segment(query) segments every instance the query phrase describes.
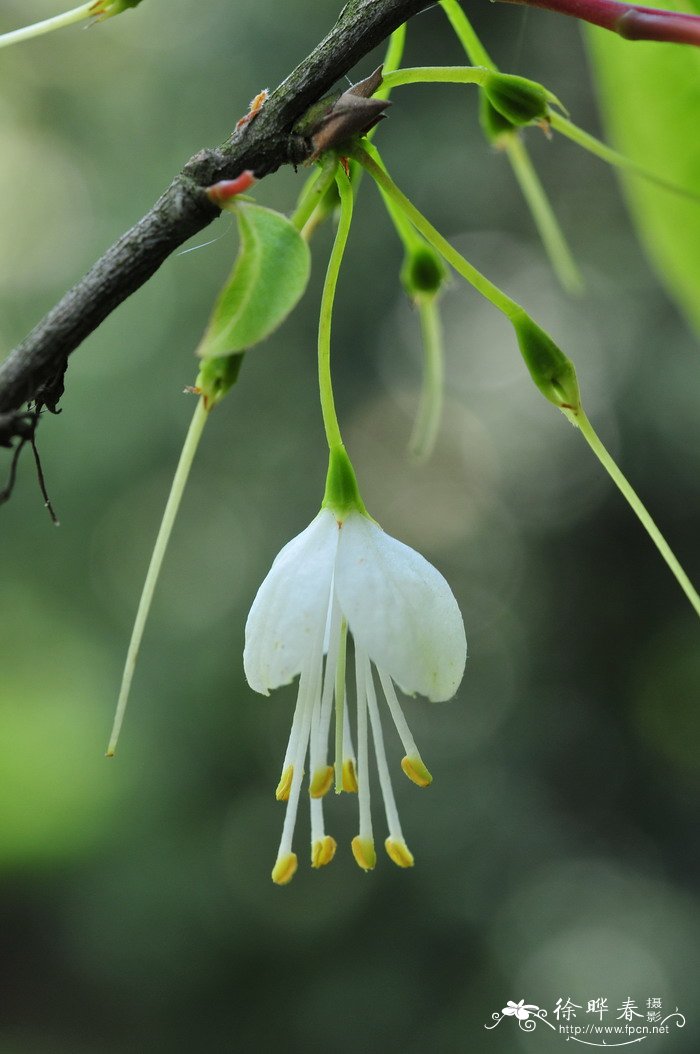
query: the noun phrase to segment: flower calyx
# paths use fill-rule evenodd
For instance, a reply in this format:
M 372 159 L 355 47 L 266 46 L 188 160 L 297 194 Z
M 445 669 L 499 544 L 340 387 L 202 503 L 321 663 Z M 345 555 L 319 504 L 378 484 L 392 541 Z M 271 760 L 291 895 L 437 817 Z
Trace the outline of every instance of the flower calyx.
M 539 83 L 520 76 L 506 74 L 490 71 L 483 85 L 484 94 L 495 111 L 515 128 L 536 123 L 548 131 L 550 122 L 551 105 L 556 106 L 566 114 L 566 109 L 554 94 Z M 490 126 L 495 124 L 494 115 L 490 115 Z M 484 114 L 482 109 L 482 128 L 484 124 Z M 492 133 L 496 131 L 495 127 L 490 129 Z M 508 129 L 501 129 L 501 135 Z

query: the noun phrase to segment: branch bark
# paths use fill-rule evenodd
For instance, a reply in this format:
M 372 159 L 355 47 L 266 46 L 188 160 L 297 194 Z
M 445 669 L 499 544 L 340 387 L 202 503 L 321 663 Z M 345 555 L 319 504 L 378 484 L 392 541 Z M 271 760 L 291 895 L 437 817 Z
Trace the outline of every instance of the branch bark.
M 302 161 L 307 151 L 290 132 L 295 121 L 361 59 L 403 22 L 433 5 L 435 0 L 348 0 L 332 30 L 270 96 L 253 122 L 234 133 L 217 149 L 203 150 L 190 159 L 149 212 L 117 241 L 10 354 L 0 367 L 0 413 L 18 410 L 24 402 L 40 398 L 50 377 L 61 377 L 69 354 L 121 303 L 147 281 L 175 249 L 214 220 L 221 213 L 207 198 L 204 188 L 220 180 L 234 178 L 247 168 L 260 178 L 275 171 L 283 164 Z

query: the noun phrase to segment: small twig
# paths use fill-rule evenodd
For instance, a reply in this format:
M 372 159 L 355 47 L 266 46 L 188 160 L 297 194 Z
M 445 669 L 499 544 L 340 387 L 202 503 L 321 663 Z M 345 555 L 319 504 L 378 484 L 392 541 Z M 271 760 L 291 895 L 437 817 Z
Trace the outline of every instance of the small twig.
M 312 144 L 292 133 L 293 123 L 361 59 L 410 17 L 432 6 L 434 0 L 348 0 L 332 30 L 268 98 L 252 120 L 239 127 L 219 149 L 201 151 L 191 159 L 148 213 L 118 240 L 0 365 L 0 412 L 17 409 L 24 403 L 33 400 L 47 376 L 55 372 L 71 353 L 123 301 L 145 283 L 175 250 L 219 216 L 221 211 L 208 199 L 204 189 L 212 184 L 237 177 L 244 169 L 252 169 L 258 179 L 287 163 L 299 164 L 312 154 Z
M 29 439 L 35 460 L 39 485 L 44 499 L 44 504 L 48 511 L 55 526 L 59 526 L 60 522 L 56 514 L 48 494 L 47 490 L 42 466 L 36 443 L 35 433 L 36 429 L 34 429 Z

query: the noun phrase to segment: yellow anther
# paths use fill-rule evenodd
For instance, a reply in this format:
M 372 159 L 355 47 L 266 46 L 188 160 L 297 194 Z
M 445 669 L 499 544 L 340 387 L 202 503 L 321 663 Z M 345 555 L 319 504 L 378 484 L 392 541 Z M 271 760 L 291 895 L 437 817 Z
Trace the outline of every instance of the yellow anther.
M 376 855 L 373 839 L 362 838 L 358 835 L 353 838 L 351 845 L 353 855 L 359 867 L 366 871 L 374 869 L 376 862 Z
M 401 762 L 401 766 L 404 772 L 412 782 L 421 787 L 427 787 L 432 781 L 432 776 L 419 756 L 405 756 Z
M 323 839 L 318 840 L 312 844 L 311 859 L 311 864 L 313 868 L 319 868 L 325 866 L 331 862 L 335 854 L 337 846 L 336 840 L 327 834 Z
M 352 759 L 346 759 L 342 765 L 342 789 L 347 792 L 354 793 L 358 793 L 358 786 L 357 782 L 355 764 Z
M 279 782 L 275 792 L 275 796 L 278 801 L 287 801 L 289 797 L 293 776 L 294 769 L 293 765 L 288 765 L 283 771 Z
M 292 852 L 278 858 L 272 871 L 271 876 L 274 883 L 280 885 L 284 885 L 289 883 L 296 872 L 298 863 L 296 854 Z
M 326 766 L 317 769 L 314 773 L 309 786 L 309 793 L 312 798 L 322 798 L 331 788 L 333 781 L 334 772 L 332 766 Z
M 387 853 L 393 862 L 399 867 L 406 868 L 414 866 L 414 857 L 404 842 L 387 838 L 385 842 L 385 848 Z

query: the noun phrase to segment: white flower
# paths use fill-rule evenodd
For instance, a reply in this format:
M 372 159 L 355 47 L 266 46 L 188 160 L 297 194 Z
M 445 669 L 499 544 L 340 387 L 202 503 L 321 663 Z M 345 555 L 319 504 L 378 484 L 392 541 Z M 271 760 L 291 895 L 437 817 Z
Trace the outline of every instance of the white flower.
M 539 1010 L 537 1006 L 525 1003 L 523 998 L 517 1004 L 513 1001 L 507 1000 L 507 1006 L 502 1009 L 502 1014 L 506 1016 L 514 1016 L 519 1020 L 527 1020 L 532 1012 Z
M 359 791 L 359 835 L 351 842 L 355 860 L 368 871 L 376 862 L 370 810 L 368 723 L 372 732 L 389 833 L 385 845 L 390 858 L 401 867 L 412 866 L 413 858 L 404 841 L 390 780 L 377 701 L 374 667 L 406 753 L 401 768 L 417 785 L 426 786 L 432 779 L 420 756 L 396 696 L 394 683 L 406 694 L 419 693 L 436 702 L 452 698 L 461 680 L 466 660 L 466 641 L 458 605 L 444 577 L 418 553 L 383 532 L 375 522 L 356 508 L 340 513 L 324 507 L 309 526 L 282 549 L 256 595 L 246 624 L 244 660 L 246 678 L 253 689 L 264 694 L 300 676 L 297 703 L 277 797 L 288 802 L 282 837 L 272 878 L 281 885 L 291 880 L 298 864 L 292 841 L 306 758 L 309 751 L 312 841 L 311 866 L 319 867 L 331 862 L 337 843 L 325 834 L 321 799 L 333 783 L 333 768 L 327 764 L 328 737 L 335 698 L 336 790 Z M 346 637 L 348 630 L 354 641 L 358 755 L 355 761 L 345 696 Z

